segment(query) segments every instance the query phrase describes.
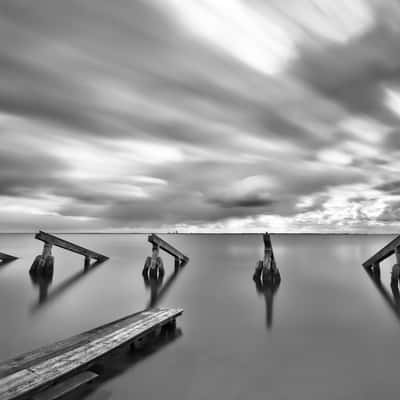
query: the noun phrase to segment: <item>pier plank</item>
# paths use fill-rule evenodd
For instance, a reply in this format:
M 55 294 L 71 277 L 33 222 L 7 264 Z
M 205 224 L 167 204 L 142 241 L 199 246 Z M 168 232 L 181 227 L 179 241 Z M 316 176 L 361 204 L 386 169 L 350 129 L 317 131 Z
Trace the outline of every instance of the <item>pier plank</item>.
M 20 355 L 12 359 L 4 361 L 0 363 L 0 378 L 18 370 L 30 367 L 32 364 L 44 359 L 57 355 L 78 345 L 89 341 L 93 338 L 110 332 L 139 320 L 143 317 L 143 312 L 137 312 L 114 321 L 74 336 L 34 350 Z
M 107 325 L 107 328 L 100 327 L 97 331 L 93 330 L 85 336 L 81 335 L 75 344 L 71 344 L 63 350 L 58 346 L 56 352 L 44 359 L 40 355 L 37 361 L 30 360 L 28 366 L 22 362 L 20 365 L 21 369 L 11 373 L 0 379 L 0 400 L 6 400 L 17 399 L 42 389 L 56 382 L 62 378 L 89 365 L 89 364 L 121 346 L 132 342 L 155 330 L 183 313 L 183 309 L 160 309 L 145 311 L 134 315 L 133 320 L 128 323 L 126 319 L 121 319 Z

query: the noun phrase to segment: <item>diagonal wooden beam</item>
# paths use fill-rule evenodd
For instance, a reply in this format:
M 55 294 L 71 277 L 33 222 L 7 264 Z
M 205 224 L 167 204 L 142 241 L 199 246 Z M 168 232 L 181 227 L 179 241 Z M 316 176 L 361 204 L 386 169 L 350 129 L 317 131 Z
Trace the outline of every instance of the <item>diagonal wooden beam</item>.
M 99 261 L 104 261 L 108 259 L 108 257 L 99 253 L 93 251 L 58 237 L 42 231 L 39 231 L 35 236 L 35 238 L 44 242 L 55 246 L 60 247 L 75 253 L 80 254 L 86 257 L 95 259 Z
M 395 254 L 397 248 L 400 247 L 400 235 L 399 235 L 389 243 L 371 257 L 362 264 L 365 267 L 369 268 L 376 264 L 378 264 L 385 259 L 394 254 Z

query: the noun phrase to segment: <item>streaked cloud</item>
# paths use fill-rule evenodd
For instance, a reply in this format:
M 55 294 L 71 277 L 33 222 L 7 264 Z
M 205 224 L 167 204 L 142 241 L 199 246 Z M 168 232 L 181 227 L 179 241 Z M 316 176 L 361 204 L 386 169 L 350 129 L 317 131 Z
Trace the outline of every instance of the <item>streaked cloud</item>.
M 352 1 L 306 0 L 281 1 L 241 0 L 147 0 L 84 1 L 38 0 L 34 2 L 4 0 L 0 5 L 0 231 L 44 229 L 59 230 L 99 230 L 282 231 L 395 231 L 399 229 L 400 111 L 400 7 L 395 0 Z

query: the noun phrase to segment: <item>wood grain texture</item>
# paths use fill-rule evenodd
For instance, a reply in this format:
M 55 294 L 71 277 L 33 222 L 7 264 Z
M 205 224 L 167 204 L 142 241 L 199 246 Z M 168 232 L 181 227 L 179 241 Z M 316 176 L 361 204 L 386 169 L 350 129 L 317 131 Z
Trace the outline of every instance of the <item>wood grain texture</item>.
M 62 347 L 62 342 L 58 342 L 53 353 L 48 352 L 46 356 L 40 352 L 36 353 L 37 358 L 33 360 L 34 352 L 28 353 L 30 355 L 18 359 L 20 369 L 10 373 L 0 379 L 0 400 L 7 400 L 16 399 L 35 392 L 88 365 L 92 362 L 123 345 L 131 342 L 143 336 L 165 324 L 182 314 L 183 309 L 160 309 L 145 311 L 134 315 L 130 321 L 123 319 L 77 336 L 74 341 L 64 341 L 65 348 Z M 8 365 L 13 365 L 12 361 L 8 361 Z

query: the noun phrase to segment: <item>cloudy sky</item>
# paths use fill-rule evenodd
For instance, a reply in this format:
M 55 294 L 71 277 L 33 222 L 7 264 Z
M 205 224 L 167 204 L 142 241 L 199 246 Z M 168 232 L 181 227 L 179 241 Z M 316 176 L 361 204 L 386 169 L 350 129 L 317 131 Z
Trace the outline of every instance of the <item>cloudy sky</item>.
M 0 231 L 32 231 L 39 228 L 57 231 L 123 231 L 132 230 L 320 232 L 396 232 L 400 231 L 400 5 L 397 0 L 204 0 L 0 0 Z

